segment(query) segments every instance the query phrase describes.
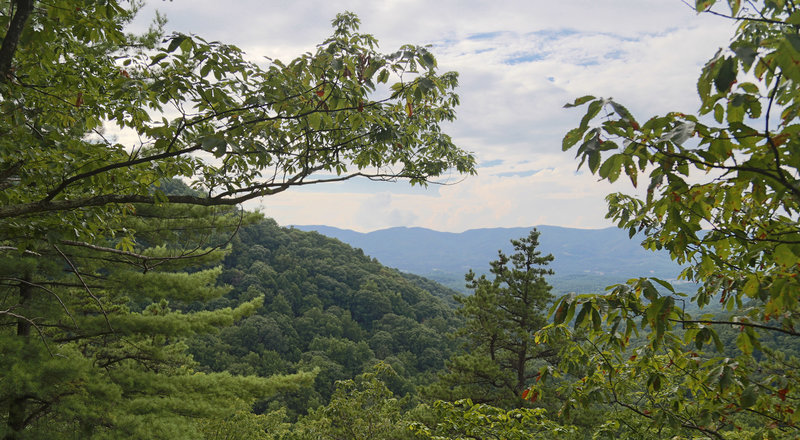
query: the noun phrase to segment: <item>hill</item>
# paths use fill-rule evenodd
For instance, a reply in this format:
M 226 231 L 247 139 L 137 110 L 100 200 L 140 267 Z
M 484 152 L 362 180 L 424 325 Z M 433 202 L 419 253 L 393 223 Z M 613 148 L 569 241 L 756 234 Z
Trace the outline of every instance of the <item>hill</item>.
M 303 231 L 315 231 L 359 248 L 385 265 L 435 280 L 449 287 L 463 291 L 463 275 L 471 269 L 478 273 L 488 272 L 488 261 L 496 259 L 498 249 L 511 253 L 510 240 L 526 236 L 531 227 L 474 229 L 459 233 L 440 232 L 428 229 L 399 227 L 364 233 L 321 225 L 293 226 Z M 557 292 L 597 290 L 632 277 L 652 276 L 675 280 L 681 268 L 672 261 L 667 252 L 651 252 L 641 248 L 636 236 L 631 240 L 625 231 L 615 228 L 590 230 L 549 226 L 538 226 L 542 253 L 552 253 L 555 259 L 552 265 L 555 275 L 549 279 Z
M 188 344 L 200 371 L 213 371 L 268 376 L 306 370 L 318 370 L 314 388 L 297 393 L 284 394 L 258 404 L 257 410 L 285 408 L 294 417 L 329 400 L 337 380 L 351 379 L 371 369 L 379 360 L 391 365 L 398 374 L 397 380 L 390 385 L 393 392 L 403 395 L 413 390 L 416 385 L 430 381 L 442 367 L 457 343 L 446 336 L 460 325 L 461 319 L 455 316 L 452 297 L 457 293 L 426 279 L 388 268 L 349 245 L 317 233 L 279 227 L 274 221 L 268 219 L 241 229 L 233 241 L 219 280 L 232 288 L 228 295 L 204 306 L 214 309 L 235 306 L 244 301 L 263 296 L 264 303 L 255 314 L 216 334 L 207 334 L 190 340 Z

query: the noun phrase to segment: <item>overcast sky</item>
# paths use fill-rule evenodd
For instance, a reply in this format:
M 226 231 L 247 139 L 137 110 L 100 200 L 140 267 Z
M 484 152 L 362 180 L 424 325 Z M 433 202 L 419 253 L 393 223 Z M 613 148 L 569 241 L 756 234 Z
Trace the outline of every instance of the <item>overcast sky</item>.
M 175 0 L 171 2 L 150 1 L 140 17 L 152 17 L 156 8 L 168 17 L 167 30 L 190 33 L 239 46 L 254 60 L 267 56 L 287 61 L 304 52 L 311 51 L 331 33 L 330 22 L 339 11 L 354 11 L 362 21 L 361 31 L 377 36 L 382 50 L 389 53 L 404 43 L 430 44 L 441 69 L 460 72 L 458 121 L 445 127 L 458 146 L 475 154 L 479 164 L 478 174 L 455 185 L 412 188 L 406 183 L 349 182 L 296 189 L 246 205 L 252 209 L 257 207 L 283 225 L 325 224 L 364 232 L 396 226 L 419 226 L 452 233 L 474 228 L 549 225 L 597 229 L 613 225 L 605 217 L 605 196 L 612 191 L 630 191 L 628 183 L 610 185 L 583 171 L 578 172 L 573 152 L 561 153 L 562 136 L 580 122 L 581 109 L 562 109 L 563 104 L 585 94 L 610 97 L 626 105 L 640 121 L 668 111 L 694 112 L 699 106 L 695 86 L 700 67 L 733 36 L 734 23 L 695 12 L 680 0 L 436 0 L 292 0 Z

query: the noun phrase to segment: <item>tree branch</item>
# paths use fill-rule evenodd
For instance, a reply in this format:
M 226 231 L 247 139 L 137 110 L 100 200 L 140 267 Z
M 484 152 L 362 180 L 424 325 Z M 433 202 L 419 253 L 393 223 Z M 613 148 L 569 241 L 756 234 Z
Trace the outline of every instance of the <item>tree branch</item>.
M 113 332 L 113 327 L 112 327 L 107 313 L 104 307 L 101 302 L 92 292 L 75 266 L 69 258 L 54 244 L 53 247 L 63 258 L 72 269 L 75 274 L 89 295 L 98 305 L 101 311 L 105 318 L 108 328 Z
M 26 322 L 36 329 L 44 345 L 51 357 L 55 357 L 54 356 L 40 327 L 31 319 L 21 315 L 12 312 L 13 307 L 6 310 L 0 310 L 0 315 L 7 315 L 12 317 Z
M 741 326 L 750 327 L 779 332 L 793 336 L 800 336 L 800 333 L 792 330 L 775 327 L 759 324 L 746 322 L 726 321 L 702 320 L 689 320 L 671 319 L 670 317 L 669 321 L 683 324 L 692 323 L 711 325 L 722 325 Z
M 66 179 L 58 186 L 49 192 L 42 201 L 49 201 L 51 200 L 73 182 L 80 180 L 115 169 L 131 167 L 140 164 L 168 158 L 176 157 L 181 155 L 190 153 L 202 149 L 199 144 L 194 146 L 173 152 L 167 151 L 163 153 L 139 158 L 117 163 L 110 164 L 87 172 L 76 175 Z
M 9 278 L 1 278 L 3 279 L 20 283 L 28 285 L 28 286 L 38 288 L 43 290 L 55 297 L 62 307 L 67 315 L 72 321 L 77 329 L 77 323 L 65 304 L 62 300 L 59 295 L 52 290 L 40 284 L 31 282 L 23 279 L 14 277 Z

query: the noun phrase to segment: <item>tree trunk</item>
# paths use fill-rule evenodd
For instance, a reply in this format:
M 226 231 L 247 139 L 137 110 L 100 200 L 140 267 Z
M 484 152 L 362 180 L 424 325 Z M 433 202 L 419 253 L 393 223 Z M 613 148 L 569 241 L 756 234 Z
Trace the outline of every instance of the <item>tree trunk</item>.
M 521 346 L 517 355 L 516 367 L 517 379 L 516 389 L 517 393 L 521 393 L 525 389 L 526 373 L 527 349 L 528 344 L 527 341 L 524 341 Z
M 15 0 L 13 4 L 15 11 L 8 28 L 5 36 L 0 47 L 0 82 L 6 82 L 11 75 L 12 62 L 18 43 L 29 17 L 33 10 L 34 0 Z
M 15 440 L 19 438 L 19 433 L 24 429 L 26 422 L 26 406 L 27 396 L 13 396 L 9 402 L 7 424 L 9 431 L 5 436 L 4 440 Z M 30 284 L 30 275 L 26 274 L 19 286 L 19 291 L 20 295 L 19 304 L 23 308 L 29 301 L 32 295 L 32 288 Z M 31 322 L 22 318 L 17 318 L 17 337 L 26 339 L 29 339 L 31 332 Z

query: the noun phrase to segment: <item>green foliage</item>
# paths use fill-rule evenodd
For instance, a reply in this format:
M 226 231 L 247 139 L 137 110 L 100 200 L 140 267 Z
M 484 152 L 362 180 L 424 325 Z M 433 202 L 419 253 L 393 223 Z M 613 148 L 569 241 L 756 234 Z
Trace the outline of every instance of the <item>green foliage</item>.
M 518 408 L 509 411 L 483 404 L 475 404 L 468 399 L 454 402 L 437 401 L 430 405 L 422 405 L 411 412 L 423 420 L 410 423 L 409 428 L 415 435 L 415 439 L 443 440 L 448 439 L 493 439 L 516 440 L 539 439 L 582 439 L 575 427 L 560 425 L 546 418 L 544 409 Z
M 338 382 L 334 393 L 329 404 L 314 411 L 294 426 L 292 438 L 303 439 L 332 439 L 366 440 L 378 439 L 385 440 L 410 438 L 405 423 L 400 421 L 405 417 L 404 402 L 394 397 L 392 393 L 383 382 L 396 374 L 387 364 L 377 364 L 372 372 L 367 372 L 355 379 Z
M 546 361 L 553 361 L 554 349 L 534 343 L 534 334 L 546 324 L 544 310 L 551 299 L 550 287 L 543 276 L 553 274 L 546 266 L 553 260 L 552 255 L 543 256 L 537 249 L 539 232 L 534 228 L 527 237 L 511 241 L 516 252 L 509 257 L 498 251 L 498 260 L 490 262 L 494 280 L 489 280 L 484 274 L 478 279 L 471 270 L 466 276 L 468 288 L 474 291 L 473 295 L 455 298 L 463 305 L 457 312 L 465 318 L 465 326 L 457 333 L 465 339 L 465 352 L 452 358 L 448 365 L 448 371 L 430 392 L 436 395 L 452 400 L 467 398 L 483 403 L 490 402 L 496 405 L 514 407 L 523 404 L 522 393 L 536 376 L 539 364 Z
M 225 372 L 206 374 L 195 371 L 193 359 L 186 353 L 186 339 L 199 333 L 212 332 L 254 313 L 263 303 L 263 295 L 230 307 L 198 312 L 182 311 L 186 304 L 220 296 L 231 288 L 215 284 L 220 268 L 195 268 L 194 263 L 218 264 L 227 252 L 215 241 L 232 233 L 231 222 L 239 222 L 239 216 L 224 215 L 228 220 L 219 220 L 220 230 L 212 224 L 207 213 L 205 228 L 181 233 L 181 242 L 158 240 L 157 229 L 170 219 L 183 217 L 186 209 L 161 208 L 152 223 L 144 218 L 121 219 L 118 228 L 134 225 L 142 230 L 141 239 L 160 245 L 155 248 L 137 245 L 126 251 L 115 249 L 114 242 L 89 244 L 82 242 L 55 244 L 18 255 L 16 250 L 5 252 L 0 259 L 3 296 L 9 309 L 3 314 L 0 343 L 4 354 L 0 360 L 0 396 L 4 409 L 0 431 L 7 438 L 117 438 L 122 435 L 137 438 L 195 438 L 197 431 L 194 419 L 228 417 L 242 404 L 310 384 L 314 376 L 306 373 L 268 378 L 237 377 Z
M 613 183 L 624 173 L 635 186 L 646 180 L 647 195 L 642 198 L 620 194 L 609 195 L 609 216 L 630 233 L 644 232 L 644 248 L 667 249 L 675 260 L 687 266 L 682 277 L 702 285 L 692 297 L 661 280 L 641 278 L 610 287 L 606 295 L 582 295 L 563 297 L 553 306 L 554 323 L 539 335 L 541 341 L 572 336 L 575 328 L 588 332 L 588 337 L 564 348 L 565 363 L 542 373 L 549 377 L 582 370 L 581 379 L 564 387 L 568 406 L 610 401 L 619 411 L 608 437 L 661 438 L 672 435 L 726 438 L 796 438 L 800 433 L 800 413 L 795 412 L 799 389 L 798 359 L 781 353 L 782 348 L 794 349 L 799 334 L 795 328 L 799 315 L 797 274 L 800 269 L 800 242 L 798 168 L 800 93 L 800 48 L 797 32 L 799 11 L 792 1 L 768 1 L 741 8 L 739 1 L 729 1 L 731 17 L 740 25 L 728 48 L 719 51 L 702 70 L 697 86 L 702 103 L 697 115 L 674 112 L 639 123 L 630 112 L 614 100 L 583 97 L 570 106 L 588 107 L 580 125 L 564 136 L 564 151 L 577 146 L 577 154 L 592 172 Z M 721 1 L 697 1 L 697 11 L 707 11 Z M 723 312 L 702 314 L 713 300 L 722 305 Z M 687 312 L 687 302 L 701 309 L 697 317 Z
M 245 60 L 237 47 L 177 33 L 159 43 L 158 30 L 146 38 L 130 37 L 121 31 L 134 14 L 113 1 L 100 4 L 88 1 L 44 4 L 29 16 L 8 72 L 1 73 L 0 87 L 3 98 L 0 113 L 0 183 L 2 187 L 0 220 L 9 237 L 37 237 L 47 233 L 51 240 L 88 239 L 102 232 L 107 222 L 131 212 L 131 203 L 165 202 L 207 205 L 230 205 L 283 191 L 293 186 L 342 180 L 362 176 L 386 180 L 407 179 L 419 185 L 454 168 L 459 173 L 474 173 L 474 158 L 454 145 L 438 124 L 455 119 L 457 74 L 437 72 L 435 59 L 425 48 L 407 45 L 392 54 L 377 53 L 375 37 L 358 33 L 359 20 L 351 13 L 340 14 L 333 22 L 334 34 L 316 49 L 287 63 L 275 60 L 265 68 Z M 169 194 L 151 187 L 171 178 L 185 178 L 201 193 Z M 134 145 L 124 145 L 103 132 L 112 126 L 134 132 L 141 140 Z M 18 238 L 13 245 L 22 249 L 30 245 Z M 386 83 L 389 92 L 378 92 L 378 83 Z M 2 13 L 15 10 L 6 3 Z
M 254 414 L 248 409 L 240 411 L 225 419 L 204 420 L 200 422 L 200 431 L 204 439 L 209 440 L 274 440 L 284 438 L 288 433 L 291 425 L 285 422 L 285 411 L 277 411 L 266 414 Z
M 374 439 L 378 440 L 401 439 L 413 440 L 436 439 L 530 439 L 574 439 L 581 438 L 574 427 L 565 427 L 548 420 L 543 409 L 515 409 L 509 411 L 483 404 L 474 404 L 467 399 L 453 403 L 438 401 L 428 404 L 421 404 L 409 410 L 409 398 L 397 399 L 385 384 L 394 380 L 396 373 L 385 364 L 377 364 L 373 370 L 354 379 L 338 382 L 333 397 L 328 405 L 318 408 L 294 425 L 287 439 Z
M 396 394 L 402 396 L 413 392 L 415 385 L 427 383 L 444 365 L 444 360 L 453 352 L 455 343 L 446 336 L 461 324 L 452 309 L 425 289 L 432 286 L 446 290 L 429 282 L 420 280 L 386 268 L 360 251 L 319 234 L 279 227 L 272 219 L 243 227 L 232 243 L 232 251 L 227 258 L 220 279 L 231 285 L 231 293 L 207 305 L 211 309 L 228 308 L 261 296 L 266 299 L 256 314 L 216 334 L 205 334 L 188 341 L 190 351 L 203 371 L 223 371 L 263 375 L 291 373 L 300 370 L 319 369 L 312 389 L 280 395 L 257 404 L 258 411 L 285 408 L 290 421 L 332 398 L 336 381 L 353 379 L 380 361 L 390 364 L 398 374 L 386 384 Z
M 163 37 L 160 18 L 146 35 L 134 36 L 122 32 L 140 6 L 139 2 L 9 0 L 0 2 L 0 222 L 0 408 L 0 436 L 7 438 L 196 438 L 202 426 L 197 419 L 220 424 L 254 400 L 297 389 L 313 380 L 310 372 L 271 378 L 233 376 L 227 372 L 198 372 L 186 349 L 186 340 L 249 317 L 264 306 L 264 293 L 253 288 L 229 305 L 221 304 L 230 287 L 216 282 L 232 235 L 253 218 L 227 208 L 249 199 L 281 192 L 295 185 L 338 181 L 360 176 L 422 184 L 453 169 L 460 173 L 474 173 L 474 158 L 453 144 L 439 126 L 455 117 L 457 74 L 437 72 L 435 58 L 424 48 L 409 45 L 392 54 L 379 54 L 374 37 L 358 33 L 359 20 L 350 12 L 335 17 L 333 35 L 316 50 L 286 64 L 276 60 L 264 67 L 248 62 L 237 47 L 180 34 Z M 296 271 L 277 281 L 285 291 L 267 306 L 307 313 L 315 307 L 299 292 L 304 274 Z M 259 354 L 260 371 L 247 370 L 254 362 L 242 353 L 238 372 L 271 374 L 283 369 L 280 358 L 268 351 Z M 270 322 L 252 323 L 273 329 L 283 325 L 279 315 Z M 359 353 L 366 351 L 367 342 L 356 342 Z M 117 140 L 132 133 L 133 144 Z M 172 179 L 190 182 L 192 191 Z M 386 93 L 379 92 L 378 83 L 386 83 Z M 352 325 L 343 332 L 360 331 Z

